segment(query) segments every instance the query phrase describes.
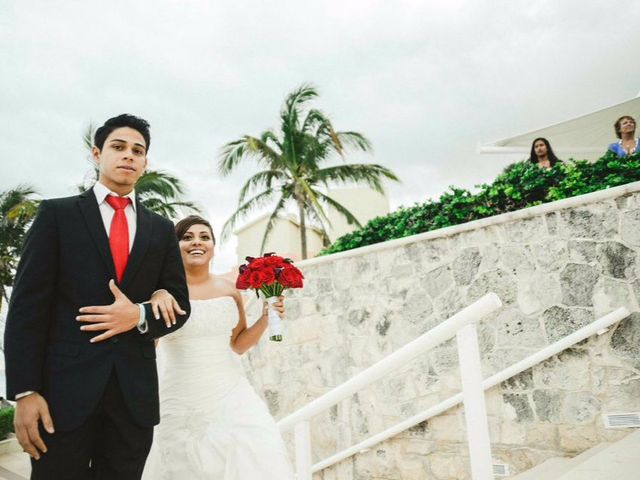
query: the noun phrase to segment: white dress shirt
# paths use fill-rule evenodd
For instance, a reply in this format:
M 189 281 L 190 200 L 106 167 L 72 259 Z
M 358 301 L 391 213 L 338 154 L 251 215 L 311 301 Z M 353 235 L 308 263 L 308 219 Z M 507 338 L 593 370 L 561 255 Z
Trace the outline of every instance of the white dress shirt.
M 110 195 L 118 197 L 119 195 L 111 191 L 101 183 L 97 182 L 94 186 L 93 189 L 99 208 L 107 236 L 109 236 L 111 224 L 115 211 L 106 201 L 106 197 Z M 129 234 L 129 253 L 131 251 L 135 237 L 137 224 L 135 190 L 124 196 L 130 198 L 131 202 L 125 209 L 125 214 L 127 219 Z

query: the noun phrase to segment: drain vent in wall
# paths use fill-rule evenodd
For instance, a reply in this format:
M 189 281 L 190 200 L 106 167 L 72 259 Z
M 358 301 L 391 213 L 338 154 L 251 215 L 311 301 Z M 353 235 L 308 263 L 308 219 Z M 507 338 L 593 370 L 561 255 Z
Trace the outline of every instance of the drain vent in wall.
M 630 413 L 616 413 L 604 414 L 603 416 L 605 428 L 629 428 L 631 427 L 640 428 L 640 412 L 632 412 Z
M 505 464 L 493 464 L 493 471 L 494 477 L 508 477 L 510 474 L 509 469 L 509 465 Z

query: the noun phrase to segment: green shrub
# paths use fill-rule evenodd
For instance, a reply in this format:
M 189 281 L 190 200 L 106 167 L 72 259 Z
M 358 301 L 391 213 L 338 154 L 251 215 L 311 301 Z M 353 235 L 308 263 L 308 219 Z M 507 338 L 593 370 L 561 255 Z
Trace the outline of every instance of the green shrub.
M 14 407 L 8 407 L 0 409 L 0 440 L 5 440 L 10 433 L 14 432 L 14 427 L 13 423 L 14 419 Z
M 463 223 L 540 204 L 571 197 L 640 180 L 640 153 L 621 159 L 609 152 L 593 163 L 584 160 L 570 160 L 565 163 L 559 163 L 549 170 L 527 162 L 518 162 L 509 166 L 490 184 L 477 185 L 477 193 L 451 186 L 437 201 L 431 200 L 408 207 L 403 207 L 383 217 L 376 217 L 360 229 L 338 238 L 333 244 L 321 251 L 320 255 L 330 254 Z

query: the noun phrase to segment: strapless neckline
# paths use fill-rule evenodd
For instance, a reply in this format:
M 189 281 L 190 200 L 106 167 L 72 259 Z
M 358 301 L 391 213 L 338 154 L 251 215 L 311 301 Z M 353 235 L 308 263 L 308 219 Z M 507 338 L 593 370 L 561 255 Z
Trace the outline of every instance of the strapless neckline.
M 232 296 L 228 295 L 225 295 L 221 296 L 213 297 L 206 299 L 189 299 L 190 302 L 202 302 L 213 301 L 228 298 L 226 299 L 231 299 L 235 301 L 235 300 Z

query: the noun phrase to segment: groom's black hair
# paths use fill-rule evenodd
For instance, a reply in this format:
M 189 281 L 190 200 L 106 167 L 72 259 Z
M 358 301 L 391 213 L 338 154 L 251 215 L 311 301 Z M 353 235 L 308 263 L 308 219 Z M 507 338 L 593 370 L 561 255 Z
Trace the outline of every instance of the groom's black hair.
M 94 145 L 100 150 L 102 150 L 104 143 L 109 135 L 116 129 L 124 127 L 129 127 L 139 132 L 144 138 L 146 145 L 146 151 L 148 152 L 150 145 L 150 136 L 149 123 L 145 120 L 139 117 L 129 114 L 122 114 L 109 119 L 100 127 L 96 131 L 94 137 Z

